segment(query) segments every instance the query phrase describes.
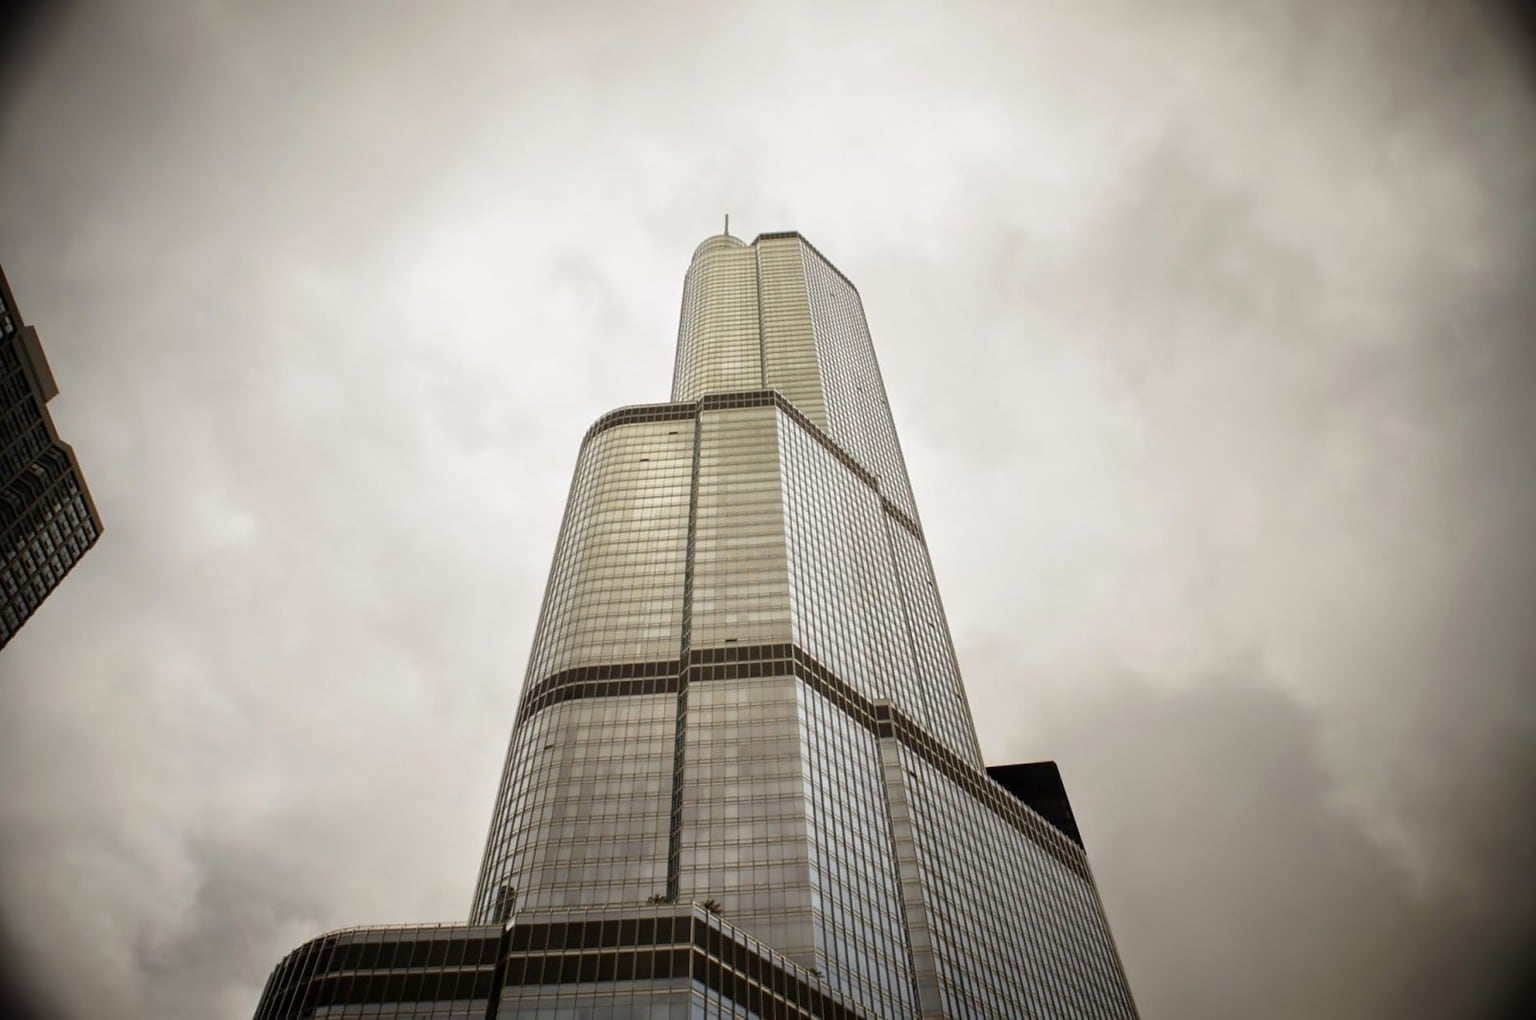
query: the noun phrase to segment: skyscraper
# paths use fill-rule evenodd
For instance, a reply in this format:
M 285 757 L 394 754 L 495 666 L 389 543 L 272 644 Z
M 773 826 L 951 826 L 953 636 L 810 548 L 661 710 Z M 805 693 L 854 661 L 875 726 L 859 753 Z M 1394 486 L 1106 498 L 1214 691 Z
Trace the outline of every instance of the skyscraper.
M 320 938 L 293 953 L 272 975 L 257 1017 L 384 1015 L 478 1017 L 1134 1017 L 1135 1010 L 1058 773 L 1052 763 L 984 767 L 860 299 L 853 285 L 798 233 L 762 234 L 751 244 L 719 234 L 696 248 L 686 279 L 670 401 L 618 409 L 598 419 L 582 442 L 467 926 L 349 930 Z M 363 1013 L 364 1003 L 414 1003 L 403 1012 Z
M 71 447 L 60 438 L 45 405 L 59 392 L 34 327 L 25 324 L 6 278 L 0 270 L 0 648 L 4 647 L 102 533 L 102 523 Z

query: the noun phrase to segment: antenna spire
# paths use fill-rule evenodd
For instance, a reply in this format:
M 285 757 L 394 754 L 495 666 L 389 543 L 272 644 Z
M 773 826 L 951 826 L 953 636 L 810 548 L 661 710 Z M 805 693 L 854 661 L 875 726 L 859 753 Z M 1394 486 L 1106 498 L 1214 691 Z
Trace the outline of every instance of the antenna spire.
M 727 212 L 724 217 L 724 234 L 729 237 L 729 215 Z

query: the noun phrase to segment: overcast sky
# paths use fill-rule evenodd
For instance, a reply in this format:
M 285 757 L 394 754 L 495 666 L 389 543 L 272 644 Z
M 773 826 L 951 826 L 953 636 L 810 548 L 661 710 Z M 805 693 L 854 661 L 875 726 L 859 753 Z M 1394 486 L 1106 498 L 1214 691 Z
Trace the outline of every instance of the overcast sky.
M 14 970 L 34 976 L 48 1016 L 244 1020 L 276 960 L 306 938 L 341 925 L 464 918 L 574 458 L 585 426 L 615 405 L 665 400 L 688 255 L 729 210 L 738 235 L 798 228 L 861 288 L 988 761 L 1059 760 L 1134 990 L 1148 1018 L 1500 1017 L 1536 947 L 1536 285 L 1536 68 L 1506 14 L 1479 4 L 1097 0 L 978 3 L 250 3 L 188 2 L 58 5 L 11 22 L 0 80 L 0 262 L 59 379 L 53 417 L 80 457 L 107 533 L 0 656 L 0 906 Z

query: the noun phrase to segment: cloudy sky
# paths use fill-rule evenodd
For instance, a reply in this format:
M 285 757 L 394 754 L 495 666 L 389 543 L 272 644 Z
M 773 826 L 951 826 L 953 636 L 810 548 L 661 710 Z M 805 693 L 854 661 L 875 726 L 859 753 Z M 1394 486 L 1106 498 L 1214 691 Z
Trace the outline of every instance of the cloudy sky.
M 75 448 L 106 522 L 106 536 L 0 656 L 0 908 L 12 973 L 31 975 L 43 1017 L 248 1018 L 271 965 L 304 938 L 341 925 L 464 917 L 579 436 L 602 411 L 667 396 L 683 270 L 728 210 L 738 234 L 799 228 L 862 289 L 988 760 L 1061 762 L 1133 987 L 1148 1018 L 1373 1018 L 1506 1016 L 1536 945 L 1536 286 L 1536 66 L 1512 16 L 1490 5 L 1374 0 L 1012 0 L 994 3 L 270 3 L 166 2 L 50 5 L 10 21 L 0 73 L 0 261 L 59 378 L 54 419 Z

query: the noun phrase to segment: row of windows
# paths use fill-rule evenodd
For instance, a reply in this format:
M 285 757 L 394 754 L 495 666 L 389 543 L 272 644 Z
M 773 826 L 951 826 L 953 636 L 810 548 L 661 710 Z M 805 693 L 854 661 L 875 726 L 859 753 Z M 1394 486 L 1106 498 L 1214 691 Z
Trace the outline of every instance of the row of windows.
M 761 300 L 758 311 L 761 324 L 763 383 L 784 393 L 790 402 L 821 428 L 826 426 L 826 410 L 816 336 L 811 318 L 797 241 L 786 237 L 755 244 Z
M 1083 878 L 1089 877 L 1081 850 L 995 782 L 938 741 L 891 704 L 862 697 L 839 676 L 802 649 L 788 642 L 762 645 L 735 645 L 690 651 L 687 671 L 688 683 L 795 676 L 862 727 L 880 737 L 899 740 L 994 813 L 1002 817 Z M 574 670 L 548 678 L 536 686 L 544 698 L 559 692 L 561 701 L 583 698 L 605 698 L 640 693 L 630 689 L 636 681 L 630 679 L 596 680 L 588 678 L 599 671 L 615 677 L 644 677 L 663 686 L 659 694 L 676 689 L 677 677 L 658 676 L 660 670 L 674 663 L 628 663 Z M 609 742 L 611 734 L 593 734 L 593 741 Z
M 0 502 L 0 518 L 6 526 L 0 533 L 0 648 L 5 645 L 100 535 L 73 474 L 66 474 L 33 499 L 31 505 L 19 512 L 8 512 L 8 505 Z
M 1079 1018 L 1130 1017 L 1135 1013 L 1091 881 L 1072 873 L 1037 844 L 1020 839 L 1018 831 L 954 786 L 942 773 L 902 744 L 890 743 L 900 754 L 887 760 L 887 780 L 894 787 L 893 818 L 904 859 L 911 861 L 913 892 L 925 905 L 921 923 L 913 925 L 912 942 L 920 962 L 920 983 L 925 986 L 925 1003 L 950 1015 L 1042 1015 Z M 996 869 L 999 860 L 1009 861 L 1010 868 Z
M 924 706 L 928 694 L 912 661 L 910 637 L 902 620 L 904 596 L 899 587 L 877 493 L 853 476 L 819 444 L 809 441 L 804 431 L 785 422 L 779 431 L 785 465 L 786 525 L 790 549 L 794 639 L 864 698 L 894 698 L 919 718 L 929 718 Z
M 707 586 L 697 598 L 664 598 L 671 583 L 662 567 L 675 564 L 674 551 L 686 542 L 681 493 L 671 498 L 664 531 L 659 521 L 634 519 L 633 504 L 654 494 L 659 486 L 687 491 L 686 464 L 670 476 L 631 481 L 606 476 L 615 450 L 646 450 L 651 439 L 637 433 L 615 446 L 587 450 L 578 474 L 530 670 L 533 677 L 558 663 L 618 657 L 619 648 L 657 647 L 668 640 L 676 617 L 690 605 L 702 624 L 721 630 L 717 640 L 763 640 L 786 634 L 787 612 L 801 618 L 775 576 L 786 569 L 793 577 L 801 561 L 851 555 L 838 531 L 828 532 L 819 549 L 788 552 L 773 512 L 782 483 L 786 498 L 800 499 L 800 488 L 807 485 L 810 503 L 835 495 L 840 506 L 808 505 L 800 517 L 819 528 L 857 510 L 858 527 L 848 535 L 862 545 L 849 566 L 881 589 L 838 596 L 833 590 L 845 571 L 808 579 L 801 602 L 807 609 L 827 603 L 820 628 L 851 656 L 875 655 L 873 662 L 847 660 L 825 648 L 845 676 L 872 695 L 881 693 L 866 682 L 906 682 L 914 691 L 900 699 L 909 711 L 940 731 L 948 743 L 978 759 L 963 702 L 946 634 L 935 633 L 936 602 L 924 597 L 924 625 L 910 637 L 940 662 L 915 671 L 902 650 L 900 618 L 864 621 L 854 634 L 844 624 L 871 609 L 889 613 L 898 601 L 878 564 L 890 558 L 879 522 L 868 515 L 875 504 L 843 489 L 841 474 L 816 467 L 813 477 L 785 462 L 783 483 L 773 468 L 774 449 L 748 425 L 743 431 L 719 421 L 714 427 L 695 492 L 703 504 L 694 511 L 693 547 L 712 577 L 722 568 L 730 571 L 726 592 Z M 937 716 L 924 709 L 927 688 L 944 689 L 945 710 Z M 767 406 L 771 393 L 724 395 Z M 800 447 L 804 429 L 788 428 L 782 441 Z M 708 641 L 688 618 L 683 621 L 691 642 Z M 931 579 L 902 570 L 900 575 L 931 590 Z M 823 437 L 809 448 L 830 450 Z
M 582 697 L 603 697 L 676 692 L 678 684 L 679 663 L 676 659 L 663 661 L 611 663 L 566 669 L 528 685 L 525 689 L 517 715 L 518 723 L 551 704 Z
M 602 416 L 588 431 L 583 440 L 583 447 L 595 437 L 615 428 L 634 424 L 693 420 L 703 414 L 716 411 L 775 406 L 793 420 L 868 485 L 878 486 L 877 476 L 846 451 L 833 437 L 804 414 L 802 410 L 777 390 L 746 390 L 742 391 L 708 393 L 690 403 L 680 404 L 644 405 L 619 409 Z
M 915 517 L 916 511 L 877 360 L 857 291 L 815 249 L 803 244 L 801 251 L 806 290 L 817 337 L 816 351 L 821 364 L 827 413 L 827 432 L 880 478 L 882 491 Z
M 471 916 L 488 921 L 517 910 L 638 904 L 666 889 L 667 820 L 673 785 L 673 734 L 675 697 L 663 694 L 569 701 L 532 715 L 515 731 Z M 621 680 L 585 683 L 630 684 L 635 680 Z M 587 838 L 571 839 L 577 829 Z
M 810 907 L 806 886 L 805 802 L 800 771 L 800 735 L 797 728 L 793 681 L 785 683 L 715 684 L 691 686 L 686 721 L 686 759 L 680 785 L 682 810 L 678 822 L 678 879 L 681 898 L 713 902 L 733 923 L 749 929 L 775 949 L 807 965 L 815 964 L 815 947 L 808 922 Z M 756 843 L 743 843 L 743 836 L 756 836 Z
M 285 1020 L 316 1015 L 317 1010 L 339 1003 L 402 1003 L 407 1001 L 477 999 L 482 1011 L 495 989 L 494 970 L 504 953 L 502 928 L 443 925 L 344 931 L 317 938 L 289 954 L 272 972 L 256 1011 L 256 1020 Z M 358 974 L 383 969 L 383 974 Z
M 697 252 L 685 279 L 674 372 L 673 400 L 689 399 L 706 390 L 739 389 L 762 385 L 760 327 L 758 312 L 758 283 L 753 249 L 723 246 Z
M 919 524 L 899 507 L 885 497 L 881 496 L 881 505 L 885 512 L 894 519 L 916 538 L 920 541 L 925 541 Z
M 17 476 L 37 459 L 38 455 L 48 448 L 51 442 L 46 426 L 40 422 L 8 443 L 0 454 L 0 478 L 7 481 Z
M 1043 820 L 1031 809 L 1026 808 L 989 777 L 977 771 L 888 704 L 875 704 L 876 732 L 882 737 L 894 739 L 911 750 L 994 814 L 1005 820 L 1086 881 L 1091 881 L 1083 853 L 1053 826 Z
M 681 624 L 684 564 L 688 537 L 688 503 L 691 498 L 692 425 L 673 429 L 674 421 L 661 420 L 602 433 L 582 450 L 529 664 L 529 677 L 538 677 L 560 669 L 634 658 L 658 658 L 677 655 Z
M 878 746 L 869 731 L 808 688 L 800 688 L 801 729 L 805 736 L 805 768 L 810 798 L 808 845 L 818 929 L 826 960 L 827 981 L 881 1017 L 915 1017 L 912 965 L 907 943 L 905 913 L 881 777 Z
M 642 423 L 693 420 L 698 412 L 694 405 L 669 403 L 654 405 L 643 405 L 621 408 L 601 416 L 589 429 L 583 439 L 583 446 L 599 433 L 619 426 Z
M 45 419 L 42 404 L 29 390 L 20 372 L 16 372 L 6 379 L 0 389 L 0 450 L 4 448 L 27 432 L 35 424 L 40 423 Z
M 428 940 L 412 929 L 396 929 L 363 946 L 344 945 L 346 933 L 323 937 L 293 952 L 272 974 L 256 1013 L 256 1020 L 288 1020 L 317 1015 L 337 1015 L 335 1007 L 369 1004 L 452 1002 L 457 1009 L 477 1003 L 483 1011 L 492 997 L 526 986 L 564 986 L 562 999 L 580 1003 L 586 987 L 631 983 L 644 996 L 646 983 L 667 986 L 679 978 L 698 982 L 715 997 L 764 1020 L 824 1018 L 831 1020 L 856 1020 L 861 1014 L 759 943 L 715 921 L 692 915 L 517 924 L 491 938 L 484 928 L 438 928 Z M 446 963 L 449 954 L 476 960 L 473 967 Z M 360 970 L 352 966 L 365 958 L 379 969 Z M 445 962 L 428 962 L 440 952 Z
M 913 651 L 916 681 L 927 694 L 928 714 L 923 720 L 928 730 L 937 736 L 951 749 L 979 769 L 983 763 L 973 721 L 926 549 L 921 539 L 905 529 L 888 525 L 886 531 L 897 573 Z

